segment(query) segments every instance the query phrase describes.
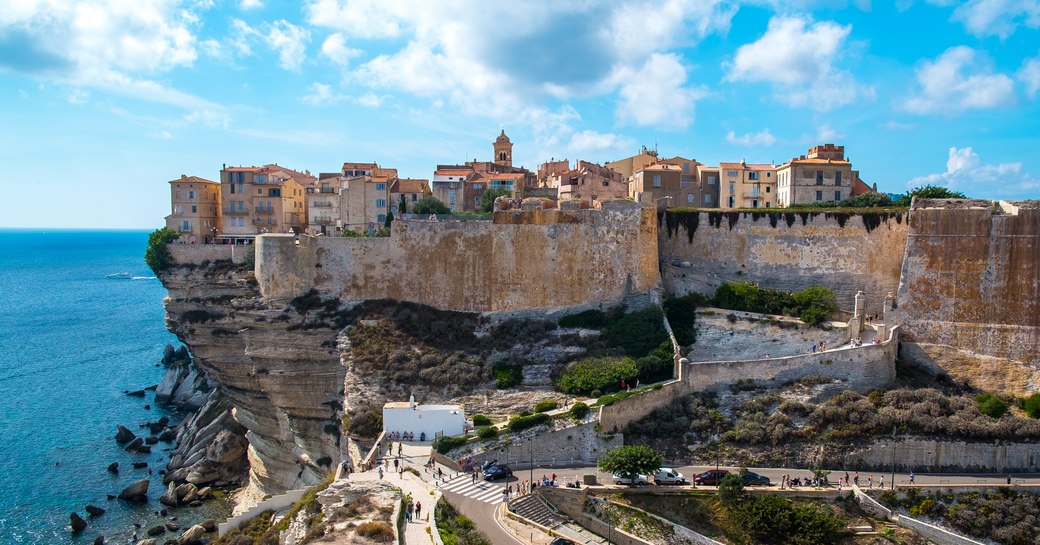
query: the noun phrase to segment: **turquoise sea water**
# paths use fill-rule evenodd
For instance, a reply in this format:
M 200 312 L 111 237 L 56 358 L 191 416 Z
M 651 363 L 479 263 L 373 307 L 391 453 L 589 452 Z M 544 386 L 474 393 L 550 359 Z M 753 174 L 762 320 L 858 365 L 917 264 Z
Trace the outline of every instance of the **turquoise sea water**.
M 177 339 L 165 330 L 162 300 L 167 292 L 156 279 L 106 280 L 106 274 L 125 272 L 142 277 L 153 276 L 143 260 L 147 231 L 45 231 L 0 230 L 0 544 L 90 543 L 101 533 L 112 543 L 131 543 L 134 521 L 147 527 L 161 522 L 154 513 L 162 507 L 157 500 L 164 490 L 158 471 L 165 466 L 169 445 L 155 444 L 152 455 L 133 455 L 123 452 L 113 439 L 118 423 L 139 434 L 138 424 L 169 414 L 155 405 L 152 391 L 144 399 L 125 396 L 124 392 L 157 384 L 164 372 L 158 365 L 164 345 Z M 134 461 L 147 461 L 153 472 L 148 504 L 132 506 L 105 497 L 117 493 L 128 483 L 148 476 L 148 469 L 131 469 Z M 70 535 L 68 514 L 75 511 L 88 520 L 89 527 L 78 536 Z M 180 510 L 178 521 L 185 529 L 190 522 L 214 513 Z M 89 503 L 108 509 L 108 513 L 90 520 L 84 508 Z M 110 475 L 105 468 L 114 460 L 120 463 L 119 475 Z

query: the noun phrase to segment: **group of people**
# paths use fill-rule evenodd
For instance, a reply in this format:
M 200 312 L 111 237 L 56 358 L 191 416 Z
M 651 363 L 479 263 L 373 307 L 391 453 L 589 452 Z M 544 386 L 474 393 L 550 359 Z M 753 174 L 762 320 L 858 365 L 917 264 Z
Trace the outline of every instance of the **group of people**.
M 811 349 L 813 353 L 822 352 L 826 351 L 826 341 L 821 341 L 812 345 Z
M 792 478 L 785 474 L 782 478 L 781 485 L 781 489 L 805 486 L 826 487 L 830 484 L 825 476 L 815 477 Z M 850 478 L 848 471 L 838 478 L 837 483 L 838 490 L 853 484 L 856 486 L 860 486 L 860 476 L 858 471 Z M 867 478 L 867 489 L 873 489 L 875 485 L 875 481 L 874 477 L 871 473 Z M 884 474 L 880 474 L 877 482 L 878 488 L 885 489 L 885 479 Z M 913 471 L 910 471 L 908 481 L 911 485 L 915 484 L 915 475 Z
M 406 506 L 405 513 L 407 522 L 417 521 L 421 521 L 421 508 L 422 510 L 421 502 L 415 501 L 410 503 Z
M 414 432 L 391 432 L 387 435 L 391 441 L 414 441 Z M 425 440 L 424 438 L 425 434 L 423 432 L 421 440 Z
M 634 387 L 638 389 L 640 386 L 640 379 L 636 378 L 634 385 L 631 381 L 625 381 L 623 378 L 620 382 L 620 387 L 621 391 L 630 391 Z

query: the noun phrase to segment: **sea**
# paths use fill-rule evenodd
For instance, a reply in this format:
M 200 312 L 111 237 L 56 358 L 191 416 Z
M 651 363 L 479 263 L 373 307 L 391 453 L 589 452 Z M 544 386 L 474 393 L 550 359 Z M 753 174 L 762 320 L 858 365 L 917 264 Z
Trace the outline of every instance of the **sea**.
M 152 390 L 143 398 L 126 396 L 125 391 L 143 389 L 158 383 L 164 372 L 159 361 L 168 342 L 178 347 L 177 339 L 165 329 L 163 301 L 166 291 L 143 261 L 148 231 L 0 230 L 0 545 L 90 543 L 103 534 L 108 544 L 136 543 L 134 523 L 142 525 L 137 537 L 143 538 L 143 530 L 162 522 L 158 498 L 165 490 L 158 471 L 164 468 L 172 445 L 156 444 L 151 455 L 126 454 L 114 440 L 117 423 L 140 435 L 139 424 L 168 415 L 177 423 L 185 416 L 156 405 Z M 224 519 L 228 509 L 224 503 L 210 503 L 203 507 L 179 509 L 172 513 L 182 530 L 206 518 Z M 137 505 L 108 499 L 132 481 L 150 477 L 149 502 Z M 88 527 L 78 535 L 71 534 L 69 514 L 74 511 L 88 521 Z M 90 518 L 84 508 L 89 503 L 108 510 L 98 518 Z M 117 476 L 109 473 L 106 468 L 112 462 L 120 463 Z M 130 279 L 109 279 L 106 275 L 128 272 Z M 131 469 L 132 462 L 148 462 L 148 469 Z

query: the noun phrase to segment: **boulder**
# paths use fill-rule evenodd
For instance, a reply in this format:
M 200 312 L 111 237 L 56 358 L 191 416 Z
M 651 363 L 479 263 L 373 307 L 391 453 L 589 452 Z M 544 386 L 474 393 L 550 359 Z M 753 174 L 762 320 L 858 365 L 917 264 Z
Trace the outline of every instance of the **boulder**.
M 107 467 L 107 471 L 114 474 L 117 474 L 119 465 L 118 462 L 113 462 Z
M 212 491 L 211 487 L 203 487 L 197 490 L 197 497 L 202 500 L 206 499 Z
M 73 533 L 78 533 L 85 529 L 87 525 L 86 521 L 76 513 L 70 513 L 70 526 Z
M 86 506 L 86 510 L 91 517 L 95 517 L 103 515 L 106 511 L 105 509 L 89 504 Z
M 105 539 L 103 535 L 98 535 L 93 542 L 93 545 L 104 545 L 105 543 Z
M 168 426 L 170 420 L 168 416 L 163 416 L 158 420 L 154 422 L 147 422 L 141 427 L 148 427 L 150 432 L 155 435 Z
M 173 362 L 176 352 L 175 348 L 169 343 L 167 343 L 163 350 L 162 363 L 168 365 Z
M 158 443 L 159 441 L 158 437 L 154 435 L 145 438 L 145 443 L 148 445 L 154 445 Z
M 180 525 L 174 522 L 169 522 L 165 524 L 166 529 L 171 532 L 175 532 L 180 530 Z
M 210 463 L 202 462 L 191 467 L 185 479 L 187 482 L 197 485 L 203 485 L 212 483 L 216 481 L 220 478 L 219 468 Z
M 188 475 L 189 471 L 187 467 L 183 467 L 172 471 L 167 472 L 164 476 L 163 479 L 164 484 L 171 482 L 183 482 Z
M 176 431 L 171 428 L 167 427 L 158 436 L 159 441 L 168 442 L 172 441 L 176 439 Z
M 197 488 L 194 484 L 186 483 L 176 487 L 177 498 L 183 503 L 189 503 L 197 498 Z
M 146 462 L 133 462 L 132 467 L 135 469 L 143 469 L 148 467 L 148 463 Z
M 153 538 L 147 538 L 149 539 L 144 539 L 137 542 L 136 545 L 157 545 L 157 540 Z
M 199 543 L 206 532 L 205 528 L 200 525 L 194 525 L 184 532 L 180 537 L 178 541 L 178 545 L 195 545 Z
M 150 454 L 151 452 L 151 447 L 150 445 L 142 444 L 135 450 L 135 453 L 140 454 Z
M 131 441 L 136 437 L 130 430 L 125 427 L 121 425 L 117 425 L 117 433 L 115 437 L 116 441 L 120 444 L 123 444 Z
M 142 398 L 145 397 L 145 390 L 141 389 L 142 390 L 127 391 L 125 392 L 127 396 L 136 397 Z
M 129 445 L 126 446 L 124 450 L 128 452 L 135 452 L 144 445 L 144 440 L 138 437 L 132 440 Z
M 146 532 L 146 535 L 151 536 L 155 536 L 160 535 L 166 532 L 166 528 L 162 525 L 158 525 L 148 529 Z
M 218 525 L 216 521 L 212 519 L 207 519 L 199 524 L 204 528 L 207 533 L 216 531 Z
M 176 489 L 175 484 L 171 482 L 168 485 L 166 492 L 160 497 L 159 501 L 164 505 L 176 507 L 178 504 L 178 497 L 176 493 Z
M 118 496 L 119 499 L 127 501 L 142 501 L 146 499 L 149 486 L 150 483 L 148 479 L 142 479 L 132 483 L 121 491 Z

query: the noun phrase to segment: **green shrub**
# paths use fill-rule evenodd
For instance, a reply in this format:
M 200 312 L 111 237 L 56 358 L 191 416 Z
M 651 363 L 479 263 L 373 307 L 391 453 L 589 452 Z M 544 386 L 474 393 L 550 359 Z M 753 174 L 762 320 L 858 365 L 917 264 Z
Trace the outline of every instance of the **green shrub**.
M 740 504 L 727 510 L 726 516 L 732 528 L 738 528 L 754 543 L 787 544 L 819 544 L 826 545 L 840 542 L 849 534 L 844 520 L 826 510 L 807 503 L 796 503 L 787 498 L 775 495 L 757 494 L 745 498 Z
M 736 474 L 731 473 L 726 475 L 719 485 L 718 490 L 720 502 L 725 506 L 730 507 L 736 504 L 743 498 L 744 494 L 743 480 L 741 476 Z
M 450 214 L 451 210 L 446 204 L 432 196 L 428 196 L 421 199 L 413 205 L 412 209 L 414 214 Z
M 501 362 L 494 365 L 492 369 L 493 374 L 496 381 L 496 389 L 506 389 L 515 387 L 521 384 L 523 379 L 522 367 L 517 365 L 511 365 Z
M 472 418 L 473 426 L 488 426 L 492 424 L 492 422 L 490 418 L 482 414 L 475 414 Z
M 445 436 L 435 439 L 432 446 L 439 454 L 445 454 L 456 448 L 465 444 L 470 436 L 466 435 L 467 436 Z
M 619 348 L 627 355 L 634 357 L 640 357 L 648 354 L 669 338 L 663 326 L 663 312 L 659 308 L 651 307 L 642 310 L 627 314 L 607 326 L 604 330 L 602 336 L 609 346 Z
M 497 428 L 493 427 L 485 427 L 477 430 L 477 437 L 483 440 L 488 440 L 496 438 L 498 436 L 498 432 Z
M 597 389 L 590 391 L 589 397 L 598 398 L 603 395 L 601 390 Z
M 517 432 L 548 423 L 552 420 L 551 416 L 543 413 L 540 413 L 527 416 L 518 416 L 511 419 L 507 426 L 510 431 Z
M 598 329 L 605 327 L 607 322 L 606 313 L 595 309 L 591 309 L 577 313 L 565 316 L 558 321 L 558 326 L 566 328 L 575 328 Z
M 600 357 L 582 359 L 569 364 L 556 381 L 556 385 L 559 390 L 572 394 L 588 394 L 597 390 L 602 391 L 615 391 L 619 389 L 621 380 L 628 382 L 633 381 L 640 373 L 633 358 Z
M 173 242 L 179 238 L 179 233 L 173 230 L 164 227 L 154 231 L 149 235 L 148 244 L 145 253 L 145 262 L 156 275 L 168 269 L 173 262 L 166 245 Z
M 583 419 L 587 416 L 590 411 L 589 407 L 586 403 L 582 402 L 576 402 L 570 409 L 569 413 L 574 419 L 579 420 Z
M 828 314 L 823 310 L 818 307 L 811 307 L 802 311 L 799 317 L 805 324 L 812 327 L 822 324 L 827 318 Z
M 983 414 L 996 419 L 1001 418 L 1008 410 L 1008 405 L 1000 398 L 989 393 L 982 393 L 977 396 L 976 400 L 978 404 L 979 411 Z
M 696 330 L 695 326 L 696 310 L 698 303 L 703 301 L 704 297 L 696 292 L 682 297 L 666 299 L 663 306 L 670 325 L 678 343 L 682 346 L 688 346 L 694 344 L 696 340 Z
M 1035 419 L 1040 417 L 1040 393 L 1035 393 L 1022 401 L 1022 408 L 1028 416 Z
M 459 514 L 445 499 L 441 498 L 435 506 L 435 515 L 437 528 L 444 545 L 491 545 L 490 541 L 477 529 L 471 520 Z
M 537 403 L 534 407 L 534 413 L 542 413 L 557 409 L 558 406 L 556 400 L 544 400 Z
M 835 293 L 831 290 L 821 286 L 813 286 L 791 294 L 778 290 L 762 288 L 751 282 L 744 281 L 740 282 L 727 282 L 718 288 L 713 298 L 713 303 L 720 308 L 743 311 L 773 314 L 796 315 L 808 325 L 818 325 L 824 322 L 828 316 L 838 310 Z M 729 321 L 735 322 L 735 315 Z

